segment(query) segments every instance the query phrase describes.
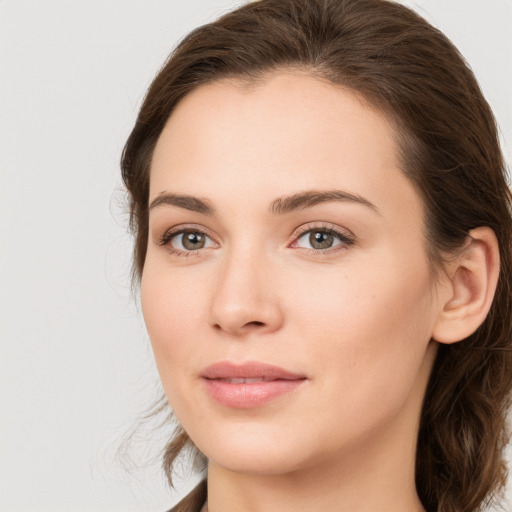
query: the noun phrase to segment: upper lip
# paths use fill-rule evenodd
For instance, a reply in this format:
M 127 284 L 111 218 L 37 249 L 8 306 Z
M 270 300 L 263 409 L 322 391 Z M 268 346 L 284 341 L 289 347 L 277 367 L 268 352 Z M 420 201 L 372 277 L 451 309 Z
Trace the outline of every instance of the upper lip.
M 291 372 L 277 366 L 259 362 L 248 362 L 241 364 L 237 364 L 227 361 L 223 361 L 212 364 L 202 371 L 201 377 L 212 380 L 217 379 L 248 378 L 261 378 L 268 381 L 273 380 L 295 380 L 306 379 L 305 375 Z

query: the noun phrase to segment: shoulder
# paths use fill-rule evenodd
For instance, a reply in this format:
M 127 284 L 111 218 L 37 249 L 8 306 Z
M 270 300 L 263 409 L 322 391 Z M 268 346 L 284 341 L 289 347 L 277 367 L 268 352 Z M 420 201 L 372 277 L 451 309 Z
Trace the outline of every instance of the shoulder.
M 207 499 L 207 487 L 206 480 L 204 480 L 199 484 L 177 504 L 171 509 L 167 512 L 200 512 Z

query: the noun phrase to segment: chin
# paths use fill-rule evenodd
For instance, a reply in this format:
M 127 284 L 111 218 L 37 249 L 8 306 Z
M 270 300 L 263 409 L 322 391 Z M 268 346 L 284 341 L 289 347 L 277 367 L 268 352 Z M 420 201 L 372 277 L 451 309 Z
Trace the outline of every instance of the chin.
M 229 471 L 244 474 L 267 476 L 289 473 L 298 470 L 304 463 L 304 451 L 298 438 L 296 442 L 288 437 L 288 442 L 283 443 L 283 435 L 267 437 L 261 434 L 251 435 L 240 433 L 231 435 L 225 431 L 220 439 L 215 439 L 214 435 L 205 440 L 201 439 L 197 440 L 196 445 L 206 456 L 208 460 Z
M 230 472 L 255 476 L 274 476 L 288 474 L 292 473 L 304 467 L 300 462 L 292 459 L 279 453 L 267 453 L 262 457 L 260 452 L 251 451 L 243 453 L 224 453 L 216 451 L 208 460 Z

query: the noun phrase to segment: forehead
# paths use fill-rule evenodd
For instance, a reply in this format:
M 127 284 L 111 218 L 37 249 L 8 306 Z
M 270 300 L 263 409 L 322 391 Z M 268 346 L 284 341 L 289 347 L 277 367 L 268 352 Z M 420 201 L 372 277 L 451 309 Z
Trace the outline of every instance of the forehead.
M 418 201 L 418 197 L 410 191 L 411 185 L 400 168 L 394 127 L 386 117 L 351 91 L 303 73 L 282 71 L 256 83 L 231 80 L 223 80 L 198 87 L 181 100 L 170 117 L 159 139 L 153 156 L 151 172 L 151 198 L 166 191 L 207 196 L 216 191 L 216 184 L 223 183 L 222 200 L 242 195 L 264 196 L 288 194 L 311 188 L 341 188 L 356 193 L 365 192 L 371 202 Z

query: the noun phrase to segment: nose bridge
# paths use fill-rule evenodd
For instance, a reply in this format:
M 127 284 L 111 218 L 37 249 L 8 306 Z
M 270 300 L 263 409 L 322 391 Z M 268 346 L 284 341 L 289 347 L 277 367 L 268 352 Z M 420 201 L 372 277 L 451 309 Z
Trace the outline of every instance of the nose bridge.
M 212 297 L 211 312 L 211 323 L 218 329 L 234 334 L 241 334 L 255 330 L 262 332 L 271 332 L 279 328 L 283 320 L 282 313 L 278 298 L 278 293 L 271 278 L 271 260 L 261 246 L 256 247 L 250 242 L 241 240 L 226 251 L 216 283 L 216 288 Z

